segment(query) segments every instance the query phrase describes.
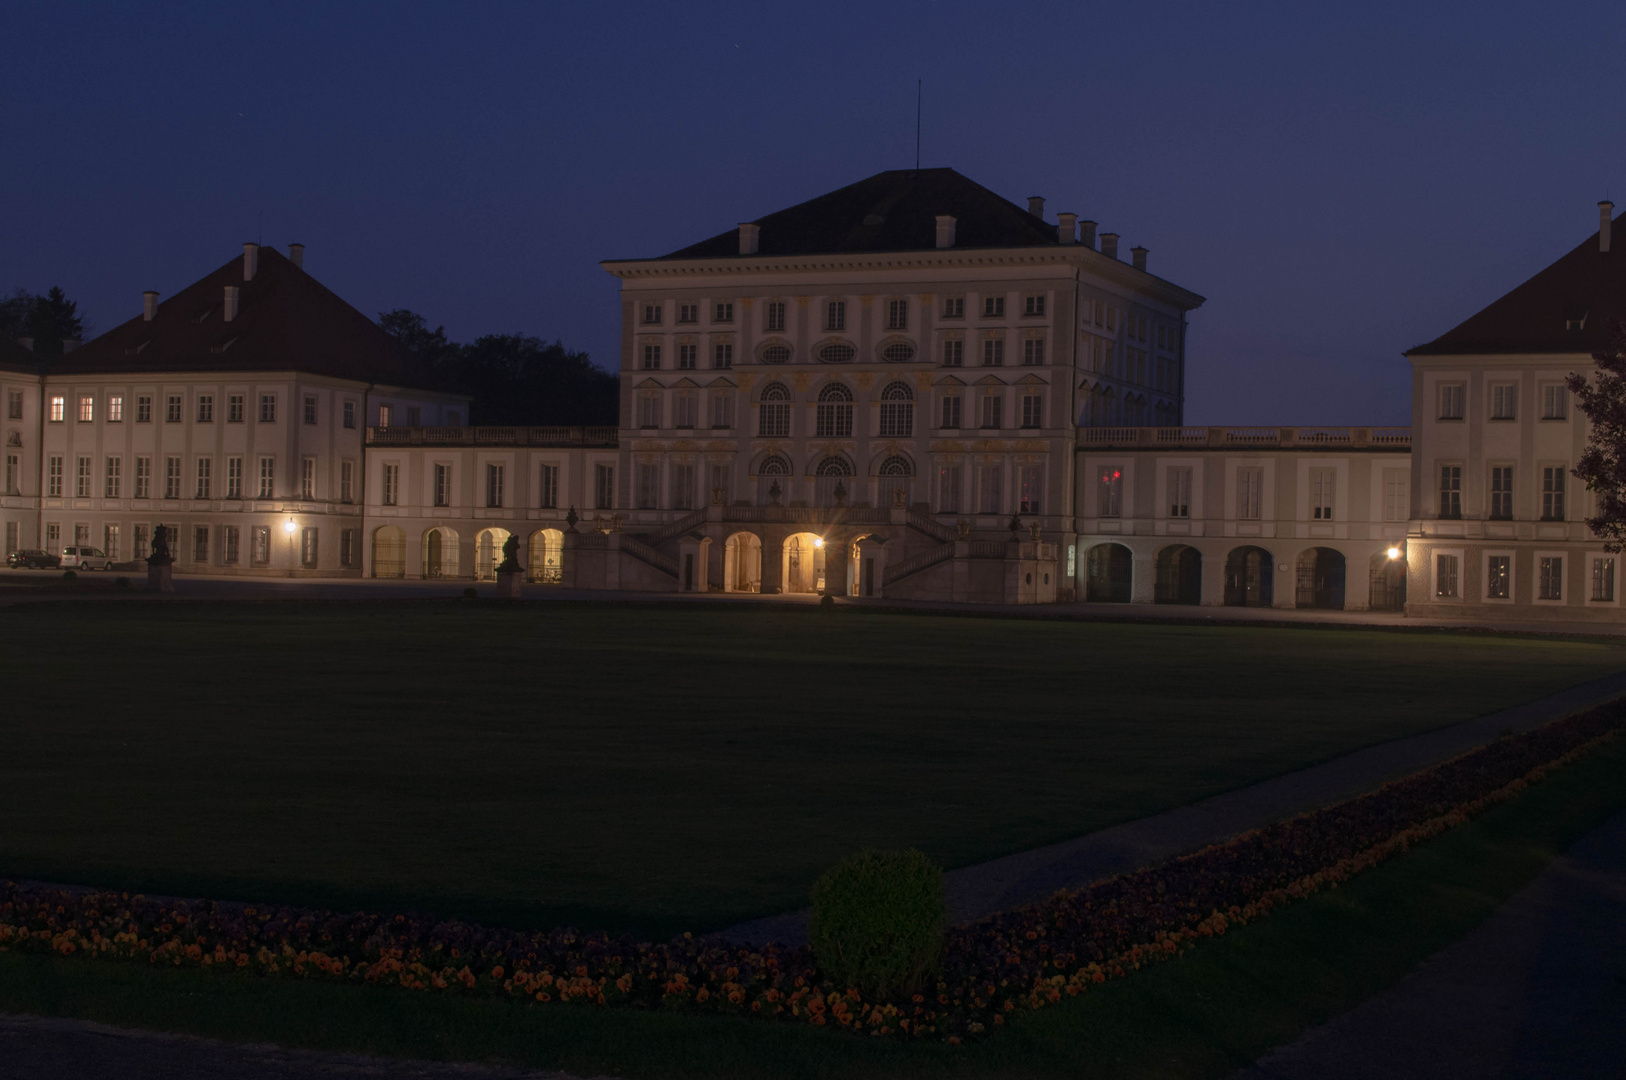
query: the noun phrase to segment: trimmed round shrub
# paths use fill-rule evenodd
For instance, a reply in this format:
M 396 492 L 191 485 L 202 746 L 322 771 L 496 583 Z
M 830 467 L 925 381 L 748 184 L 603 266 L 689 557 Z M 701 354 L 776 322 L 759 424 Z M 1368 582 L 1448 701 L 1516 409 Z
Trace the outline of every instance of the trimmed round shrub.
M 467 599 L 476 599 L 478 595 L 477 590 L 472 587 L 466 587 L 463 592 L 463 597 Z
M 77 575 L 76 571 L 70 569 L 64 571 L 61 576 L 61 580 L 66 581 L 73 581 L 77 579 Z
M 127 588 L 131 587 L 131 580 L 127 577 L 121 576 L 115 579 L 114 584 L 116 587 L 123 588 Z
M 829 593 L 825 593 L 821 598 L 820 603 L 820 607 L 825 610 L 832 610 L 834 607 L 834 599 L 833 595 Z
M 814 885 L 809 930 L 810 944 L 819 968 L 830 978 L 871 998 L 903 995 L 920 990 L 937 971 L 944 946 L 947 917 L 943 871 L 918 850 L 888 851 L 865 849 L 828 870 Z

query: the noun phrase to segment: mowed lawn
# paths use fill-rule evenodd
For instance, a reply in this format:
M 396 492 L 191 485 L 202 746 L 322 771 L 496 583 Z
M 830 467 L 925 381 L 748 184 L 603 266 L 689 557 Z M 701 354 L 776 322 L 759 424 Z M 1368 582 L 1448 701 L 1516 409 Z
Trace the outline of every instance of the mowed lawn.
M 1610 643 L 1435 633 L 1079 623 L 787 609 L 426 601 L 234 604 L 84 603 L 0 610 L 0 873 L 169 893 L 344 906 L 421 908 L 512 925 L 574 925 L 665 936 L 801 906 L 815 876 L 862 845 L 916 846 L 953 868 L 1135 818 L 1368 745 L 1519 703 L 1626 666 L 1626 648 Z

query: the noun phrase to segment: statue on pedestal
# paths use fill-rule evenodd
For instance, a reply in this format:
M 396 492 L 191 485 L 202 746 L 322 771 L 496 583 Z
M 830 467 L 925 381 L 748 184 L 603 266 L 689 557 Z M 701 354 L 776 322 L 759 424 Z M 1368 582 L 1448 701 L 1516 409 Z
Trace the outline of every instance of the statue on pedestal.
M 151 555 L 147 558 L 148 568 L 148 584 L 150 589 L 161 592 L 173 592 L 172 567 L 174 559 L 169 547 L 167 527 L 158 524 L 154 529 L 153 548 Z
M 497 568 L 498 573 L 518 573 L 521 569 L 518 559 L 519 542 L 517 536 L 511 534 L 505 542 L 502 549 L 503 559 Z

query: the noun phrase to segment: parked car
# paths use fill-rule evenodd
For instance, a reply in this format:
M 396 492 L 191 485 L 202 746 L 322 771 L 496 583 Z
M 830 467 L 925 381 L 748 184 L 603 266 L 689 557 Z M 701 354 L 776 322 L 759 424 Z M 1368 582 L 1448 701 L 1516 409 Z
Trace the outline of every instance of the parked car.
M 10 553 L 7 557 L 7 564 L 14 568 L 54 568 L 58 566 L 58 557 L 44 550 L 38 549 L 23 549 Z
M 69 546 L 64 549 L 58 565 L 64 569 L 111 570 L 114 562 L 113 558 L 96 548 L 80 546 Z

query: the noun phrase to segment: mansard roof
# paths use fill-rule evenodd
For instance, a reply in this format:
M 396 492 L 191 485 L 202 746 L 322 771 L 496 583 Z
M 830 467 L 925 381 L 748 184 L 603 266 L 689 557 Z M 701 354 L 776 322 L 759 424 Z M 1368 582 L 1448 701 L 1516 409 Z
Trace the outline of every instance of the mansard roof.
M 1598 232 L 1520 285 L 1440 337 L 1405 352 L 1408 357 L 1553 353 L 1558 354 L 1593 353 L 1610 345 L 1614 320 L 1626 319 L 1626 252 L 1619 249 L 1626 212 L 1612 222 L 1612 251 L 1601 252 Z
M 948 167 L 916 170 L 890 170 L 755 220 L 760 229 L 757 256 L 900 252 L 931 249 L 936 247 L 936 216 L 951 215 L 957 219 L 955 249 L 1061 246 L 1056 227 Z M 666 259 L 740 258 L 737 227 L 662 257 Z
M 10 338 L 0 338 L 0 370 L 37 375 L 41 368 L 41 360 L 30 350 L 24 347 L 21 343 Z
M 442 381 L 374 322 L 271 247 L 259 247 L 253 280 L 244 281 L 244 258 L 239 256 L 159 304 L 151 322 L 138 315 L 65 355 L 50 366 L 51 375 L 100 373 L 293 371 L 354 381 L 435 390 Z M 232 322 L 224 321 L 225 287 L 238 287 L 238 310 Z

